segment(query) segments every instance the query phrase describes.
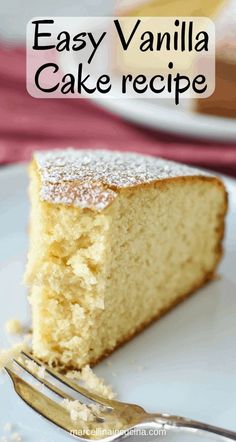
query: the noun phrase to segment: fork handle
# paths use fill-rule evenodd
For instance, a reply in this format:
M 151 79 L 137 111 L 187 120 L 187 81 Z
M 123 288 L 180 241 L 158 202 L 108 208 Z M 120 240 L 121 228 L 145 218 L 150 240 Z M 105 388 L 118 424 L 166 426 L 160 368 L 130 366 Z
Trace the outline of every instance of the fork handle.
M 149 416 L 153 422 L 159 425 L 163 428 L 167 430 L 182 430 L 192 432 L 194 431 L 195 433 L 200 435 L 202 432 L 206 437 L 206 434 L 214 436 L 220 436 L 223 440 L 227 439 L 232 441 L 236 441 L 236 432 L 211 425 L 193 420 L 177 416 L 173 416 L 165 414 L 164 415 L 156 414 L 149 415 Z

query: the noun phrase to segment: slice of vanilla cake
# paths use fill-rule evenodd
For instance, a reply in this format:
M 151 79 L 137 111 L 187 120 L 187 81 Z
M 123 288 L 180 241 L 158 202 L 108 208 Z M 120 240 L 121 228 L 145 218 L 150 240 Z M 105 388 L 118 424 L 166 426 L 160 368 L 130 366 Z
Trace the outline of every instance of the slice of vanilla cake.
M 220 179 L 204 172 L 186 166 L 156 158 L 136 154 L 106 151 L 66 149 L 35 153 L 30 169 L 30 195 L 31 199 L 30 246 L 26 276 L 26 281 L 29 286 L 33 317 L 33 352 L 42 360 L 63 366 L 79 368 L 88 363 L 92 364 L 132 337 L 152 321 L 160 316 L 203 284 L 213 276 L 222 253 L 222 242 L 227 201 L 226 191 Z

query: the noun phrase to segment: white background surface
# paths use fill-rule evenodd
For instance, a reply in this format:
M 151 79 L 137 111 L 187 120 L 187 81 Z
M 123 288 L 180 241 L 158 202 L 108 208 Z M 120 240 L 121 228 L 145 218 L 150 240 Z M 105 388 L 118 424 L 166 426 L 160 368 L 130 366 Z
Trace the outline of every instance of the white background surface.
M 227 236 L 225 244 L 225 256 L 219 270 L 220 278 L 210 284 L 180 305 L 133 340 L 109 357 L 110 367 L 105 361 L 97 366 L 95 371 L 113 385 L 121 400 L 138 403 L 153 412 L 164 411 L 189 417 L 232 429 L 236 431 L 236 328 L 235 324 L 236 310 L 236 274 L 235 270 L 236 254 L 236 182 L 228 179 L 226 183 L 230 192 L 230 209 L 227 225 Z M 4 322 L 10 318 L 19 318 L 26 324 L 31 323 L 25 288 L 21 284 L 26 258 L 28 219 L 27 178 L 25 166 L 13 166 L 0 171 L 0 303 L 0 346 L 11 344 L 14 340 L 4 333 Z M 23 442 L 57 442 L 73 440 L 43 420 L 27 407 L 14 393 L 11 382 L 3 373 L 0 377 L 0 437 L 4 434 L 3 425 L 7 422 L 14 423 L 15 430 L 21 434 Z M 189 436 L 185 438 L 181 435 L 178 442 L 191 442 L 196 439 Z M 163 439 L 169 442 L 170 437 Z

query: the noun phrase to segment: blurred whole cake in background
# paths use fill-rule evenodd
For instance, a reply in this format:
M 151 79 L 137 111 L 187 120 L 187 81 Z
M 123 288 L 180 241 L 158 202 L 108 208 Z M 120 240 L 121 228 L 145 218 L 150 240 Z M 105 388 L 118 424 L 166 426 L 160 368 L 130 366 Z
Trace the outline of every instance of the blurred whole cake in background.
M 236 0 L 197 0 L 193 1 L 181 0 L 124 0 L 117 2 L 116 14 L 122 16 L 139 16 L 148 17 L 155 16 L 159 17 L 172 16 L 193 16 L 197 17 L 204 16 L 212 18 L 216 26 L 216 83 L 215 92 L 208 98 L 202 98 L 194 102 L 194 110 L 200 113 L 236 118 Z M 125 59 L 120 62 L 125 65 L 133 62 L 132 57 L 129 60 Z M 154 67 L 147 64 L 144 68 L 153 72 Z M 137 70 L 138 61 L 135 60 L 134 70 Z

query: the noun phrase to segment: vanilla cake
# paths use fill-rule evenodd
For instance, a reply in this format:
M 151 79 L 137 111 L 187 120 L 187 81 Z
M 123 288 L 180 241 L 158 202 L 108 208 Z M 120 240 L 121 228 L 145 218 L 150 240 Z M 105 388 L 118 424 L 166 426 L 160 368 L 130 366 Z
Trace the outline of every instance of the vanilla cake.
M 25 280 L 30 288 L 30 297 L 33 319 L 33 350 L 36 356 L 51 364 L 57 364 L 63 367 L 80 368 L 87 364 L 93 364 L 140 331 L 213 277 L 222 253 L 222 242 L 227 201 L 226 191 L 220 179 L 204 172 L 166 160 L 136 154 L 94 150 L 81 150 L 68 149 L 35 153 L 30 168 L 30 194 L 31 202 L 30 233 L 30 247 Z

